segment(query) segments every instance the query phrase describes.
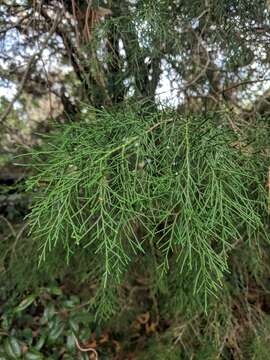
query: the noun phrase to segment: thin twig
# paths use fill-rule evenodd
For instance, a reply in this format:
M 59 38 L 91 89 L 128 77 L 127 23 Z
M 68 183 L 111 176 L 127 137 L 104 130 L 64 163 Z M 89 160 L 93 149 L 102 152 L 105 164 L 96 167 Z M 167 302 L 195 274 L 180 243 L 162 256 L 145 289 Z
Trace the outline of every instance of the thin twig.
M 46 47 L 50 39 L 55 31 L 60 20 L 62 16 L 62 12 L 60 13 L 59 13 L 55 20 L 51 29 L 42 46 L 38 52 L 33 55 L 30 59 L 28 63 L 22 79 L 19 85 L 18 90 L 16 94 L 11 101 L 3 113 L 0 118 L 0 123 L 2 123 L 6 120 L 14 105 L 14 104 L 20 96 L 23 91 L 26 82 L 29 75 L 31 71 L 32 66 L 36 63 L 38 59 L 41 55 L 43 51 Z
M 186 89 L 196 83 L 206 72 L 210 63 L 210 59 L 208 51 L 203 45 L 203 39 L 192 29 L 193 32 L 196 37 L 198 42 L 197 46 L 197 50 L 198 56 L 200 53 L 200 49 L 201 47 L 204 51 L 206 56 L 206 62 L 203 66 L 201 70 L 189 81 L 185 84 L 185 89 Z
M 75 342 L 76 345 L 78 349 L 82 352 L 92 352 L 95 356 L 96 360 L 98 360 L 98 354 L 96 350 L 94 348 L 90 347 L 86 348 L 82 348 L 79 343 L 77 338 L 76 338 L 75 334 L 73 334 Z
M 15 238 L 15 240 L 12 246 L 12 256 L 16 255 L 16 246 L 18 242 L 25 230 L 28 226 L 28 222 L 26 222 L 21 228 L 18 232 Z
M 91 37 L 91 34 L 89 28 L 89 19 L 93 14 L 91 12 L 92 0 L 88 1 L 88 3 L 85 18 L 85 23 L 83 32 L 86 40 L 89 41 L 90 41 Z M 91 20 L 91 29 L 92 27 L 92 18 Z
M 1 215 L 0 218 L 0 220 L 3 220 L 8 226 L 13 236 L 16 237 L 16 232 L 14 228 L 10 222 L 6 219 L 7 218 Z
M 79 47 L 80 45 L 80 37 L 78 27 L 78 21 L 76 13 L 76 5 L 75 0 L 72 0 L 72 8 L 74 24 L 75 31 L 76 37 L 77 46 Z
M 267 182 L 268 198 L 268 213 L 270 216 L 270 167 L 268 169 L 267 178 Z
M 224 93 L 228 91 L 232 90 L 238 87 L 245 85 L 254 84 L 266 81 L 270 81 L 270 78 L 264 78 L 266 79 L 249 80 L 244 81 L 236 84 L 234 84 L 226 88 L 221 89 L 218 93 Z

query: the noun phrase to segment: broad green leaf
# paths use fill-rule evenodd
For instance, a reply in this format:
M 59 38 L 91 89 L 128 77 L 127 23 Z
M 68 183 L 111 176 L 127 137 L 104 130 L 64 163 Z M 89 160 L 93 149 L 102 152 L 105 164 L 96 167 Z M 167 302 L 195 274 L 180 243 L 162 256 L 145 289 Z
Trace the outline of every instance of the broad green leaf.
M 21 334 L 25 340 L 28 344 L 29 345 L 31 345 L 33 341 L 33 331 L 29 328 L 25 328 L 21 333 Z
M 34 294 L 32 294 L 30 295 L 23 300 L 22 301 L 15 309 L 14 311 L 16 312 L 20 312 L 24 310 L 30 306 L 35 300 L 36 299 L 36 295 Z
M 63 294 L 62 289 L 59 287 L 50 287 L 47 289 L 49 293 L 54 295 L 59 296 Z
M 82 353 L 81 356 L 82 360 L 88 360 L 89 358 L 87 353 Z
M 45 309 L 42 317 L 40 323 L 43 325 L 47 324 L 54 316 L 56 312 L 54 305 L 50 304 L 48 304 Z
M 48 335 L 45 334 L 41 335 L 36 344 L 35 347 L 36 350 L 42 350 L 40 349 L 44 346 L 47 336 Z
M 10 327 L 12 322 L 10 317 L 5 314 L 3 314 L 1 324 L 1 328 L 6 331 L 8 331 Z
M 25 354 L 25 359 L 28 360 L 44 360 L 43 354 L 38 351 L 33 349 L 31 351 L 27 352 L 26 356 Z
M 80 303 L 80 298 L 79 297 L 75 295 L 71 295 L 70 298 L 70 299 L 73 303 L 75 305 L 79 305 Z
M 64 330 L 65 326 L 65 324 L 59 321 L 57 321 L 53 326 L 50 331 L 48 338 L 48 339 L 50 343 L 54 343 L 62 334 Z
M 70 327 L 75 334 L 77 334 L 78 330 L 79 330 L 79 326 L 78 322 L 77 322 L 73 319 L 69 319 L 69 323 Z
M 76 345 L 74 336 L 72 332 L 68 332 L 70 333 L 67 336 L 66 342 L 66 346 L 68 351 L 74 351 L 75 348 L 76 350 Z
M 75 303 L 72 299 L 68 299 L 70 300 L 67 300 L 63 302 L 63 306 L 67 307 L 68 308 L 72 308 L 76 305 L 76 301 Z
M 4 348 L 6 353 L 10 358 L 15 359 L 19 359 L 21 356 L 21 350 L 20 345 L 17 339 L 13 337 L 8 337 L 10 338 L 6 338 L 4 342 Z

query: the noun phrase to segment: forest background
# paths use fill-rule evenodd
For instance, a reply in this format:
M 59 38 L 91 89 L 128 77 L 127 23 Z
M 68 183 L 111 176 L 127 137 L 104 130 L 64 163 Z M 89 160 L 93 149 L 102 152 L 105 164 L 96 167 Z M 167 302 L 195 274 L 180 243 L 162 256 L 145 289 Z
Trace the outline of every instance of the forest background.
M 0 359 L 150 359 L 267 359 L 270 348 L 269 222 L 270 204 L 269 123 L 270 101 L 270 3 L 265 0 L 159 0 L 91 0 L 1 0 L 0 5 L 0 278 Z

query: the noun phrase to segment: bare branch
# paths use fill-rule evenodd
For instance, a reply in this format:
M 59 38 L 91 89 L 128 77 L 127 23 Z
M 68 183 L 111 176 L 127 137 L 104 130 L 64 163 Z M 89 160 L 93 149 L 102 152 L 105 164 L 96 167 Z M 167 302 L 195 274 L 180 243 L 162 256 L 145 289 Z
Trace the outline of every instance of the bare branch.
M 82 348 L 79 343 L 78 340 L 75 335 L 73 335 L 74 337 L 75 342 L 78 349 L 82 352 L 92 352 L 95 356 L 95 360 L 98 360 L 98 354 L 96 350 L 94 348 L 90 347 L 86 348 Z
M 4 123 L 8 116 L 10 112 L 11 112 L 15 102 L 17 101 L 21 94 L 23 90 L 28 77 L 30 73 L 32 67 L 37 61 L 46 47 L 50 39 L 54 33 L 58 24 L 62 17 L 63 12 L 59 13 L 55 20 L 51 29 L 42 46 L 38 52 L 33 55 L 30 59 L 28 63 L 22 79 L 19 85 L 18 90 L 16 94 L 3 113 L 0 118 L 0 123 Z
M 270 78 L 263 78 L 265 79 L 248 80 L 234 84 L 226 88 L 221 89 L 219 92 L 220 93 L 224 93 L 228 91 L 232 90 L 244 85 L 254 84 L 263 82 L 268 81 L 270 81 Z

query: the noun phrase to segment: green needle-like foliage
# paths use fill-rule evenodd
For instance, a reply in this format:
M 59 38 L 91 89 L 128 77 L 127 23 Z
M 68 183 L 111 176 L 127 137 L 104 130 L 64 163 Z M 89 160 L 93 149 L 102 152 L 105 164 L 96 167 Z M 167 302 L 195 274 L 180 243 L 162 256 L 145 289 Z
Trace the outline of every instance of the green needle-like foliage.
M 216 294 L 223 281 L 224 274 L 230 271 L 227 259 L 230 251 L 238 241 L 244 241 L 248 246 L 259 247 L 259 242 L 254 244 L 260 236 L 266 237 L 263 221 L 267 208 L 267 200 L 264 177 L 267 173 L 263 157 L 239 146 L 243 139 L 227 126 L 220 115 L 211 115 L 195 118 L 184 118 L 173 111 L 163 111 L 146 114 L 127 109 L 108 112 L 104 111 L 97 112 L 89 109 L 82 123 L 73 123 L 57 129 L 46 141 L 46 146 L 32 154 L 37 175 L 30 180 L 27 188 L 37 190 L 34 204 L 30 217 L 31 232 L 36 238 L 40 247 L 40 262 L 48 261 L 57 246 L 65 247 L 67 262 L 78 247 L 84 247 L 89 257 L 89 271 L 102 281 L 97 295 L 102 307 L 112 296 L 107 294 L 109 290 L 115 291 L 132 263 L 148 256 L 155 265 L 156 278 L 161 282 L 173 272 L 176 279 L 187 278 L 194 295 L 203 295 L 205 305 L 209 294 Z

